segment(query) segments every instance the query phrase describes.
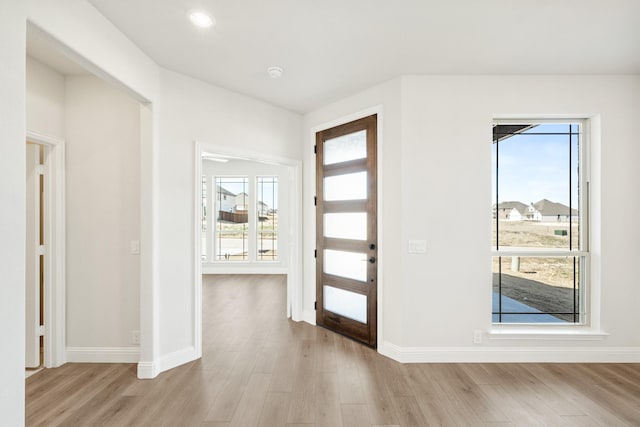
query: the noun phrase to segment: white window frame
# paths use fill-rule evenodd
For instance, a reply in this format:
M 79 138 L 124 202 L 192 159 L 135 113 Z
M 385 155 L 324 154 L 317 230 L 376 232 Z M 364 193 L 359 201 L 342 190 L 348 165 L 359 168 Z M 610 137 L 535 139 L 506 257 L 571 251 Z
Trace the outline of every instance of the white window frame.
M 590 119 L 573 117 L 559 118 L 538 118 L 522 117 L 517 119 L 511 118 L 494 118 L 492 124 L 497 125 L 520 124 L 565 124 L 570 123 L 579 125 L 579 183 L 581 190 L 581 196 L 579 202 L 579 234 L 580 248 L 576 250 L 567 249 L 563 250 L 556 249 L 552 250 L 512 250 L 496 249 L 492 244 L 491 257 L 557 257 L 576 257 L 580 260 L 579 285 L 580 294 L 579 301 L 579 322 L 546 323 L 542 322 L 529 322 L 525 323 L 509 322 L 492 322 L 492 326 L 513 325 L 555 327 L 582 327 L 590 325 L 590 314 L 588 310 L 590 306 L 590 261 L 589 240 L 590 176 Z M 491 191 L 495 196 L 495 186 Z

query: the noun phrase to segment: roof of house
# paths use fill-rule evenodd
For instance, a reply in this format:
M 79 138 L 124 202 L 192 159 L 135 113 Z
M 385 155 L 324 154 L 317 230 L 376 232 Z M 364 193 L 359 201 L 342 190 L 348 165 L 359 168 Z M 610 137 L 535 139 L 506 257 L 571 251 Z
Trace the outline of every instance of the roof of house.
M 224 188 L 218 185 L 216 187 L 218 193 L 222 193 L 224 195 L 235 196 L 235 194 Z
M 504 210 L 505 209 L 510 210 L 515 208 L 518 212 L 523 213 L 527 212 L 528 205 L 518 201 L 506 201 L 508 202 L 503 202 L 498 204 L 498 209 Z
M 545 216 L 569 215 L 570 210 L 572 216 L 578 216 L 578 209 L 571 209 L 567 206 L 563 204 L 550 201 L 546 199 L 543 199 L 533 204 L 533 206 Z

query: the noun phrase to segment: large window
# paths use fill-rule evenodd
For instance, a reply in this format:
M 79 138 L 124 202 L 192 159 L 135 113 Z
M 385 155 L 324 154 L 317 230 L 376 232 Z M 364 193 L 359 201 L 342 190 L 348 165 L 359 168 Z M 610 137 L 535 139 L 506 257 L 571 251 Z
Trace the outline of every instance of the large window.
M 257 225 L 256 229 L 257 233 L 257 260 L 262 261 L 274 261 L 278 259 L 278 177 L 257 177 L 257 185 L 256 189 L 257 195 Z
M 492 242 L 493 288 L 492 321 L 496 323 L 585 323 L 585 300 L 588 263 L 587 212 L 588 187 L 586 163 L 587 148 L 584 122 L 579 120 L 549 121 L 520 120 L 516 121 L 494 121 L 492 148 L 493 155 Z

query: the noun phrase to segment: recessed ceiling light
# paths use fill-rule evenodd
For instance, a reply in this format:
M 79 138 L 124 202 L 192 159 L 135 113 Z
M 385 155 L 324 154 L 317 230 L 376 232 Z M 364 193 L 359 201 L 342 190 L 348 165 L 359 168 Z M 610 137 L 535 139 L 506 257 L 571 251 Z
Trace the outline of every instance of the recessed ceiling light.
M 282 77 L 283 73 L 283 69 L 280 67 L 276 66 L 272 66 L 267 69 L 267 71 L 270 77 L 274 79 L 278 79 Z
M 189 14 L 189 18 L 193 25 L 202 28 L 207 28 L 213 26 L 215 22 L 213 18 L 208 14 L 202 11 L 193 11 Z

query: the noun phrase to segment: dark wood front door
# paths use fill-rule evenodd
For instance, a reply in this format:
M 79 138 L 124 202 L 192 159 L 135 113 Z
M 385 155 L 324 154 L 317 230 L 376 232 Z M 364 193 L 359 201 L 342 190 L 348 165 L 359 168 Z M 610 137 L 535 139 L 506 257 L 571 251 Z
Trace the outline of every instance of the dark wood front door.
M 373 347 L 377 345 L 377 189 L 376 165 L 377 115 L 361 119 L 316 133 L 316 180 L 317 184 L 316 205 L 316 256 L 317 324 Z

